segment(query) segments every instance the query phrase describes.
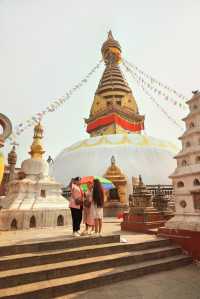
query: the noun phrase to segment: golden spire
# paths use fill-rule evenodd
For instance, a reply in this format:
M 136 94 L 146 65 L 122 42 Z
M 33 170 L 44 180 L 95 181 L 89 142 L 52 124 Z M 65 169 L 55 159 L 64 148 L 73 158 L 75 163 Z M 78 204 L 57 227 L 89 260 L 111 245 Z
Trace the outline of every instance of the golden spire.
M 43 146 L 41 140 L 43 137 L 43 128 L 40 122 L 34 127 L 34 133 L 33 142 L 31 146 L 31 151 L 29 153 L 33 159 L 42 159 L 42 156 L 45 152 L 43 148 Z
M 131 93 L 131 90 L 128 85 L 119 67 L 119 63 L 121 62 L 121 48 L 119 42 L 114 39 L 111 30 L 108 33 L 108 35 L 107 39 L 103 44 L 101 50 L 104 61 L 106 65 L 106 67 L 97 89 L 96 94 L 100 94 L 104 93 L 108 91 L 111 92 L 115 91 L 125 93 Z
M 107 39 L 103 44 L 101 50 L 103 58 L 106 64 L 119 64 L 121 61 L 121 48 L 119 42 L 114 39 L 112 33 L 111 29 L 108 33 L 108 35 Z
M 137 104 L 131 90 L 120 69 L 121 55 L 121 47 L 118 41 L 115 40 L 110 30 L 106 40 L 103 44 L 101 50 L 104 61 L 106 66 L 98 86 L 90 112 L 89 118 L 85 120 L 87 127 L 87 131 L 91 137 L 100 135 L 115 134 L 126 132 L 135 132 L 139 133 L 143 130 L 144 116 L 139 114 Z

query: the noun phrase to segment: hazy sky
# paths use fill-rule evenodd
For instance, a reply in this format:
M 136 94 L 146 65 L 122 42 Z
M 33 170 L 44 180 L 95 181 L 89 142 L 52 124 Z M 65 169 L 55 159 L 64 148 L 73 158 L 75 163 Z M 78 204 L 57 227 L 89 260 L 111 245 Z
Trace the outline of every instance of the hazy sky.
M 86 75 L 101 57 L 100 49 L 107 36 L 108 29 L 112 29 L 114 37 L 119 41 L 122 47 L 124 57 L 163 82 L 190 97 L 191 91 L 200 87 L 200 40 L 199 36 L 200 20 L 200 0 L 179 0 L 125 0 L 121 1 L 107 0 L 96 1 L 92 0 L 0 0 L 0 90 L 1 112 L 7 115 L 12 121 L 14 126 L 42 110 L 55 98 L 62 95 Z M 53 158 L 65 147 L 88 136 L 85 131 L 83 118 L 88 117 L 94 94 L 101 76 L 104 66 L 102 65 L 88 83 L 57 111 L 46 116 L 43 122 L 45 129 L 44 143 L 47 155 L 51 154 Z M 136 97 L 140 112 L 146 114 L 146 133 L 152 136 L 177 142 L 177 137 L 182 134 L 139 89 L 130 76 L 124 73 Z M 20 136 L 18 151 L 19 161 L 27 158 L 30 145 L 32 141 L 33 130 L 30 128 Z M 159 103 L 172 115 L 178 119 L 184 116 L 185 112 L 179 112 L 178 108 L 159 98 Z M 10 148 L 9 143 L 4 149 L 5 154 Z

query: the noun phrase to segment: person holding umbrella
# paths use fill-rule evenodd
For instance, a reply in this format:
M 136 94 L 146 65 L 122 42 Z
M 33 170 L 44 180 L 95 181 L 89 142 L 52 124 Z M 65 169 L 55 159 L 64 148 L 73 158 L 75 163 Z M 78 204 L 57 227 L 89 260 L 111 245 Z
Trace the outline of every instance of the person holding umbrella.
M 87 185 L 87 191 L 83 194 L 85 194 L 85 197 L 83 203 L 83 222 L 85 225 L 85 229 L 82 233 L 81 235 L 91 235 L 94 231 L 94 226 L 95 222 L 94 217 L 94 210 L 93 191 L 93 184 L 90 180 Z
M 69 207 L 71 210 L 72 221 L 73 231 L 73 236 L 78 237 L 76 236 L 80 236 L 79 230 L 80 232 L 80 226 L 82 219 L 83 201 L 83 192 L 81 188 L 80 187 L 81 178 L 79 177 L 77 177 L 73 179 L 71 186 L 71 196 L 70 200 Z
M 83 176 L 81 179 L 81 186 L 84 192 L 85 190 L 85 193 L 88 189 L 88 183 L 93 183 L 94 180 L 97 179 L 100 181 L 101 185 L 105 191 L 115 188 L 114 184 L 109 180 L 103 177 L 97 176 Z
M 88 191 L 88 195 L 92 195 L 92 199 L 90 200 L 91 204 L 92 205 L 89 204 L 84 211 L 84 221 L 86 225 L 86 229 L 84 230 L 83 235 L 88 233 L 88 227 L 87 222 L 91 227 L 92 225 L 92 214 L 94 219 L 95 225 L 95 231 L 96 235 L 101 236 L 102 224 L 103 216 L 104 194 L 104 190 L 106 191 L 114 188 L 115 187 L 113 183 L 109 180 L 103 177 L 97 176 L 83 176 L 81 180 L 81 186 L 84 192 Z M 84 207 L 87 201 L 88 203 L 88 200 L 83 201 L 85 202 Z M 88 189 L 88 185 L 89 187 L 90 185 L 89 190 Z M 92 186 L 93 184 L 93 188 L 92 190 Z M 90 221 L 90 225 L 89 223 L 88 221 Z

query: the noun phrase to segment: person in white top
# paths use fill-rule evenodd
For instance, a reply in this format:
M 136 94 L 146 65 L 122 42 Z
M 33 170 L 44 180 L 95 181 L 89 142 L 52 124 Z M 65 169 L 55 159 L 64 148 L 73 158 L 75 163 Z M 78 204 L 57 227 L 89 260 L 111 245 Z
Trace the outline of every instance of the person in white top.
M 95 234 L 101 236 L 102 226 L 103 214 L 104 196 L 104 192 L 101 184 L 99 180 L 97 179 L 95 179 L 93 185 L 93 195 L 94 209 L 95 227 Z

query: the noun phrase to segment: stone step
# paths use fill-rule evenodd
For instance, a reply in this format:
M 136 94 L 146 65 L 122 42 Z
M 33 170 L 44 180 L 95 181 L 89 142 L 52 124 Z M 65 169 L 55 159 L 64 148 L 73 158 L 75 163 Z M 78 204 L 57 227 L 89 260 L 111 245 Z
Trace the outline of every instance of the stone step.
M 160 247 L 169 246 L 172 242 L 168 239 L 154 239 L 156 240 L 139 243 L 128 244 L 130 243 L 108 243 L 91 245 L 87 246 L 83 246 L 79 248 L 69 248 L 56 250 L 52 250 L 29 253 L 24 253 L 13 255 L 4 256 L 0 257 L 0 270 L 5 270 L 29 267 L 37 265 L 43 265 L 51 263 L 57 263 L 77 259 L 99 256 L 99 255 L 103 256 L 111 253 L 113 254 L 122 252 L 142 250 Z
M 0 298 L 9 299 L 45 299 L 54 298 L 72 293 L 79 291 L 104 285 L 124 280 L 135 278 L 146 274 L 153 273 L 164 270 L 168 270 L 189 264 L 193 260 L 189 257 L 184 255 L 176 255 L 178 256 L 167 257 L 160 259 L 141 262 L 129 265 L 125 265 L 116 267 L 112 267 L 95 271 L 88 273 L 81 274 L 59 278 L 42 281 L 34 283 L 30 283 L 25 285 L 7 288 L 1 290 L 0 294 Z
M 153 229 L 149 229 L 148 232 L 148 233 L 153 235 L 157 235 L 158 229 L 159 228 L 151 228 Z
M 0 246 L 0 257 L 10 255 L 23 253 L 27 253 L 45 251 L 62 249 L 67 248 L 74 248 L 91 245 L 110 243 L 120 242 L 120 235 L 105 235 L 107 236 L 97 237 L 90 237 L 92 238 L 84 237 L 80 237 L 76 238 L 68 237 L 63 236 L 62 239 L 59 239 L 55 240 L 55 238 L 45 238 L 45 240 L 40 242 L 31 240 L 28 242 L 20 244 L 15 244 L 4 246 L 5 245 Z
M 44 281 L 49 279 L 53 279 L 75 275 L 113 267 L 141 262 L 147 260 L 158 259 L 167 257 L 177 255 L 182 253 L 181 248 L 176 246 L 168 246 L 168 247 L 149 249 L 139 251 L 115 253 L 110 254 L 103 256 L 92 257 L 72 260 L 58 263 L 54 263 L 46 265 L 42 265 L 17 269 L 13 270 L 4 271 L 0 271 L 0 288 L 4 288 L 13 286 L 22 285 L 35 282 Z

